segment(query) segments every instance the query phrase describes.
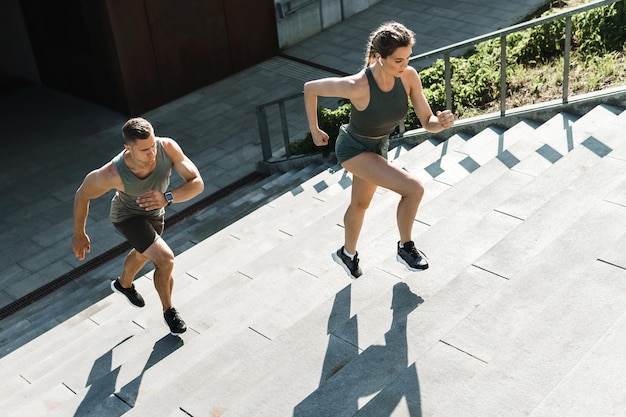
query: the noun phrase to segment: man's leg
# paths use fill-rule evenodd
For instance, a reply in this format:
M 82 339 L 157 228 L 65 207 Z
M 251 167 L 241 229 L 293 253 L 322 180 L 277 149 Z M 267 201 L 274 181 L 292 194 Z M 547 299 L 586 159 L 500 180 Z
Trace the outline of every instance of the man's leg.
M 165 241 L 159 237 L 154 242 L 142 255 L 151 261 L 155 264 L 154 279 L 154 285 L 161 301 L 164 312 L 173 306 L 172 301 L 173 279 L 172 275 L 174 264 L 174 254 Z
M 137 274 L 145 264 L 147 262 L 148 258 L 143 255 L 133 248 L 128 254 L 125 260 L 122 273 L 119 278 L 119 283 L 125 288 L 130 288 Z
M 157 239 L 162 232 L 164 227 L 163 218 L 148 218 L 140 216 L 136 216 L 119 223 L 114 223 L 114 225 L 126 238 L 133 248 L 128 254 L 125 260 L 122 273 L 118 279 L 112 283 L 112 290 L 120 293 L 126 296 L 132 304 L 142 308 L 145 303 L 142 297 L 138 294 L 134 288 L 133 282 L 137 274 L 149 259 L 142 252 L 146 251 Z
M 143 254 L 155 264 L 154 280 L 154 284 L 161 301 L 165 320 L 169 327 L 172 335 L 179 335 L 183 333 L 187 330 L 187 326 L 180 316 L 177 310 L 173 307 L 172 302 L 173 279 L 172 275 L 174 264 L 174 255 L 172 251 L 163 239 L 159 237 Z

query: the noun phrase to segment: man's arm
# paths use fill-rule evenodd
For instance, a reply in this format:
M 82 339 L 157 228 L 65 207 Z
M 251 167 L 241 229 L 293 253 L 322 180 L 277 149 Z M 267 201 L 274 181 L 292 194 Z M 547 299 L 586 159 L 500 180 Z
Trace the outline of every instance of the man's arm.
M 174 170 L 186 181 L 181 186 L 171 191 L 174 203 L 187 201 L 201 193 L 204 189 L 204 183 L 198 169 L 195 165 L 184 153 L 181 148 L 173 139 L 165 138 L 161 138 L 165 150 L 172 161 Z M 166 206 L 167 202 L 163 194 L 155 191 L 150 191 L 137 198 L 139 206 L 148 210 L 154 210 Z
M 89 210 L 90 200 L 100 197 L 112 189 L 117 188 L 119 177 L 115 168 L 111 162 L 104 166 L 91 172 L 86 176 L 81 185 L 76 192 L 74 202 L 74 231 L 72 241 L 73 251 L 78 259 L 83 260 L 86 252 L 90 252 L 90 240 L 86 232 L 86 222 Z

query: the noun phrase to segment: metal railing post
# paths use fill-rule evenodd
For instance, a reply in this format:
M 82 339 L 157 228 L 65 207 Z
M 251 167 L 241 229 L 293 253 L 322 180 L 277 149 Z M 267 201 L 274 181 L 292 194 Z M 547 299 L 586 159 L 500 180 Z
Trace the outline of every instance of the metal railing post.
M 279 108 L 283 138 L 285 150 L 285 157 L 291 157 L 290 140 L 288 130 L 287 118 L 285 108 L 285 101 L 281 100 L 278 104 Z
M 272 156 L 272 152 L 270 139 L 269 134 L 269 130 L 265 108 L 264 106 L 259 106 L 256 108 L 257 118 L 257 122 L 259 130 L 263 159 L 265 161 L 269 160 Z
M 563 81 L 563 87 L 562 100 L 565 105 L 568 102 L 569 88 L 569 74 L 570 58 L 571 48 L 572 24 L 572 20 L 571 16 L 567 16 L 566 21 L 566 30 L 565 39 L 564 58 Z
M 450 51 L 449 52 L 444 53 L 444 62 L 445 82 L 446 104 L 446 110 L 452 110 L 452 97 L 451 74 Z
M 506 108 L 506 96 L 507 90 L 506 73 L 507 62 L 506 55 L 506 48 L 507 46 L 506 35 L 502 35 L 500 38 L 500 47 L 501 51 L 500 55 L 501 63 L 500 88 L 500 112 L 501 116 L 505 116 Z

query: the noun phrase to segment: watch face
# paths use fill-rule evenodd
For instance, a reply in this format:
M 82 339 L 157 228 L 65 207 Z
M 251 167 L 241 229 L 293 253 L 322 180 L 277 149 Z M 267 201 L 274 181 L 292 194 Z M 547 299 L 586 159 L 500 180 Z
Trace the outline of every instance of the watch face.
M 165 195 L 165 197 L 168 202 L 172 202 L 173 201 L 173 197 L 171 193 L 170 192 L 166 192 Z

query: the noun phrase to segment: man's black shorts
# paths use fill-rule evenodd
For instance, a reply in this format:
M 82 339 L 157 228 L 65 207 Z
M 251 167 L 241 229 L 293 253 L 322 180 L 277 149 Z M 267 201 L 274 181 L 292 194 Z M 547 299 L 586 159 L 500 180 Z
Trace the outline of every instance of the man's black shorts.
M 113 223 L 116 229 L 124 235 L 128 241 L 138 252 L 142 253 L 150 247 L 158 237 L 163 233 L 164 227 L 164 216 L 153 218 L 142 216 L 136 216 L 119 223 Z

